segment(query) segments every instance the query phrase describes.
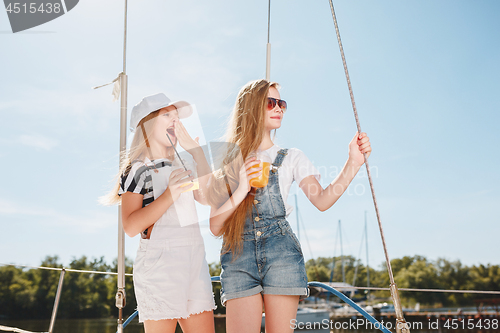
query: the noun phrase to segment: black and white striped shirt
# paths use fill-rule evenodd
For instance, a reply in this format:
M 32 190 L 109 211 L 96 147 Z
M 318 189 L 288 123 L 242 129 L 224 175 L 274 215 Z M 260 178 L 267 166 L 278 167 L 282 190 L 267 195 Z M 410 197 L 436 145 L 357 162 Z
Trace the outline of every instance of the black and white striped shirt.
M 121 176 L 120 187 L 118 195 L 121 195 L 126 192 L 138 193 L 143 195 L 143 200 L 142 207 L 146 207 L 154 201 L 153 186 L 151 172 L 154 172 L 154 169 L 173 165 L 168 159 L 158 159 L 146 164 L 141 161 L 135 161 L 130 165 L 129 165 Z M 147 233 L 147 229 L 143 231 L 143 238 Z

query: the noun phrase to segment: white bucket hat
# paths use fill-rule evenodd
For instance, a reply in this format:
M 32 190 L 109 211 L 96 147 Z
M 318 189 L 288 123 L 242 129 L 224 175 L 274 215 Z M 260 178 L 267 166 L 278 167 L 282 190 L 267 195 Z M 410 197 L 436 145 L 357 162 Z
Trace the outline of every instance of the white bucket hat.
M 180 119 L 189 117 L 193 112 L 193 108 L 188 102 L 184 101 L 180 101 L 172 102 L 166 95 L 162 93 L 157 94 L 145 97 L 137 104 L 133 108 L 131 113 L 130 124 L 130 128 L 131 132 L 134 132 L 139 123 L 142 119 L 148 115 L 153 112 L 172 105 L 176 107 L 178 111 L 178 115 Z

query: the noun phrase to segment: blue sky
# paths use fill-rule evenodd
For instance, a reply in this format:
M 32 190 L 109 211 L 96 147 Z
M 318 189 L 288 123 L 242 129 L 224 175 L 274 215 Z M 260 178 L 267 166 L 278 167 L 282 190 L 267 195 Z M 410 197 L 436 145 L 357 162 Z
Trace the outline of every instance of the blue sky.
M 500 264 L 498 238 L 500 232 L 498 154 L 500 51 L 500 3 L 494 0 L 472 1 L 395 1 L 334 1 L 362 128 L 371 137 L 373 152 L 370 161 L 390 258 L 419 254 L 434 260 L 440 257 L 468 264 Z M 82 1 L 67 15 L 22 33 L 12 34 L 6 12 L 0 9 L 0 92 L 0 153 L 3 184 L 0 188 L 0 262 L 36 265 L 47 255 L 59 255 L 64 264 L 79 256 L 115 258 L 117 249 L 116 231 L 117 207 L 98 206 L 97 198 L 109 190 L 118 167 L 119 127 L 119 104 L 111 101 L 111 86 L 92 91 L 91 87 L 112 81 L 122 69 L 123 1 Z M 129 1 L 127 72 L 129 76 L 129 111 L 143 96 L 163 91 L 174 99 L 186 99 L 196 105 L 203 131 L 192 126 L 193 136 L 203 135 L 208 142 L 221 137 L 238 90 L 248 81 L 264 77 L 267 30 L 267 1 L 149 1 Z M 301 148 L 321 172 L 324 187 L 332 181 L 346 160 L 348 144 L 356 130 L 328 1 L 295 1 L 273 0 L 271 24 L 272 61 L 271 78 L 282 85 L 281 96 L 290 106 L 275 140 L 280 146 Z M 342 220 L 344 253 L 357 256 L 364 224 L 364 211 L 368 212 L 370 266 L 380 266 L 384 257 L 367 179 L 364 170 L 353 182 L 347 193 L 327 212 L 318 212 L 295 185 L 291 191 L 297 195 L 312 254 L 301 230 L 301 240 L 306 259 L 341 253 L 334 249 L 338 220 Z M 209 235 L 206 221 L 202 223 L 208 262 L 218 261 L 220 242 Z M 126 237 L 126 254 L 134 259 L 138 240 Z M 296 228 L 294 211 L 288 220 Z M 200 216 L 206 216 L 206 209 L 200 209 Z

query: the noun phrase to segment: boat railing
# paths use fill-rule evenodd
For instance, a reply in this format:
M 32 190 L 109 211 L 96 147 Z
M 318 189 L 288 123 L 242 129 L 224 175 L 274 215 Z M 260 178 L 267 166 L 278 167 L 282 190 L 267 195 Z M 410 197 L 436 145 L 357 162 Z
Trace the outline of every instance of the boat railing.
M 0 263 L 0 266 L 10 266 L 26 268 L 61 271 L 57 289 L 53 308 L 48 332 L 33 332 L 27 331 L 17 328 L 9 327 L 0 325 L 0 331 L 24 333 L 53 333 L 55 323 L 64 280 L 66 272 L 71 272 L 92 274 L 115 275 L 119 274 L 115 272 L 95 271 L 73 269 L 61 267 L 52 267 L 34 266 L 11 264 L 6 264 Z M 309 282 L 307 286 L 312 287 L 321 288 L 338 297 L 354 309 L 374 325 L 373 327 L 387 333 L 392 332 L 383 325 L 356 303 L 344 294 L 326 283 L 318 282 Z M 406 288 L 397 288 L 401 291 L 420 292 L 462 293 L 485 294 L 495 294 L 500 295 L 500 291 L 465 290 L 428 289 Z M 390 288 L 370 287 L 342 286 L 342 290 L 359 290 L 390 291 Z M 123 324 L 123 329 L 139 314 L 136 311 L 128 317 Z M 220 276 L 211 277 L 212 282 L 220 282 Z M 132 276 L 134 275 L 126 272 L 125 276 Z

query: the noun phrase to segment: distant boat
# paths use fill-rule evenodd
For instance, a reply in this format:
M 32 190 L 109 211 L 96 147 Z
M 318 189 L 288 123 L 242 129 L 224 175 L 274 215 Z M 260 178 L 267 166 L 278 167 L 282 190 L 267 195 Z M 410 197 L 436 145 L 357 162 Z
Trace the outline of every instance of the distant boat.
M 390 304 L 386 302 L 382 303 L 379 303 L 374 305 L 370 305 L 365 308 L 365 310 L 369 313 L 373 313 L 374 309 L 378 309 L 380 313 L 393 313 L 395 312 L 395 308 L 393 304 Z M 415 309 L 409 308 L 402 308 L 403 312 L 418 312 L 416 308 L 420 309 L 420 305 L 421 304 L 417 303 L 418 305 Z

